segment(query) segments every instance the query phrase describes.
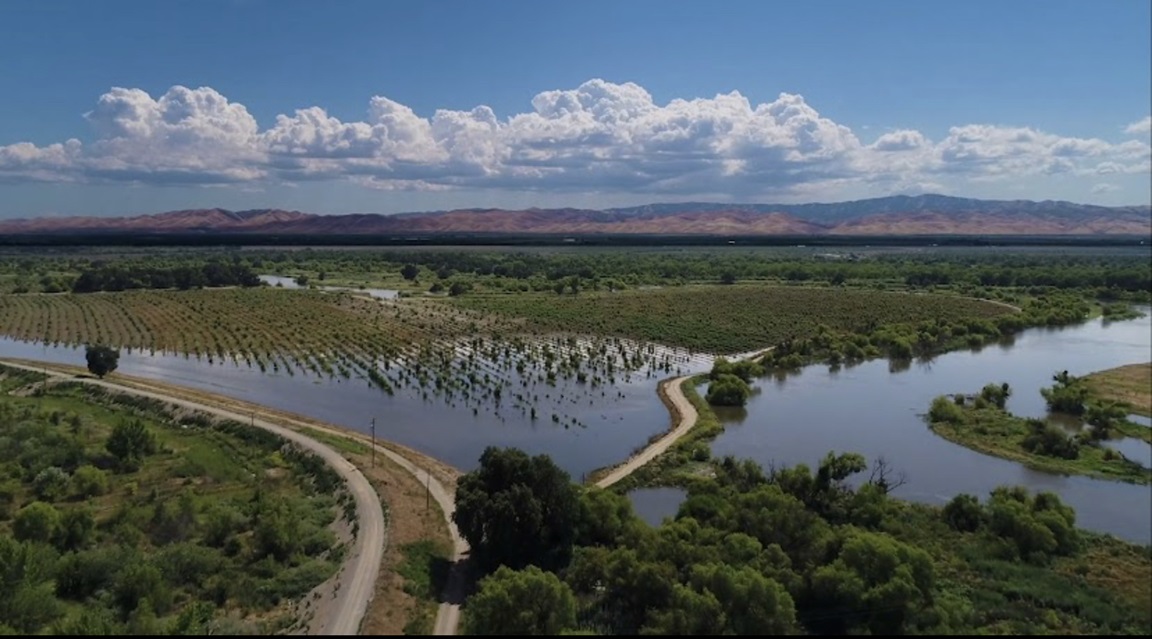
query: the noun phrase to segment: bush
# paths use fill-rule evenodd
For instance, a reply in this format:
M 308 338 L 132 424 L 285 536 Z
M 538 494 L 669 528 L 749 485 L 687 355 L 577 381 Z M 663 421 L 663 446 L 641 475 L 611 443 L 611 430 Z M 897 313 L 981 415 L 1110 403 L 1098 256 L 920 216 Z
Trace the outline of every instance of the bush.
M 718 376 L 709 386 L 706 396 L 706 401 L 711 404 L 722 406 L 743 406 L 752 392 L 746 381 L 735 375 L 725 373 Z
M 103 471 L 91 465 L 85 465 L 76 469 L 71 479 L 73 493 L 82 499 L 101 495 L 108 491 L 108 475 Z
M 1065 459 L 1078 459 L 1080 445 L 1077 440 L 1067 435 L 1058 428 L 1050 425 L 1040 419 L 1029 419 L 1028 424 L 1030 432 L 1020 444 L 1025 450 L 1041 455 Z
M 979 528 L 984 518 L 983 509 L 976 497 L 966 494 L 960 494 L 953 498 L 943 509 L 943 517 L 950 527 L 960 532 L 973 532 Z

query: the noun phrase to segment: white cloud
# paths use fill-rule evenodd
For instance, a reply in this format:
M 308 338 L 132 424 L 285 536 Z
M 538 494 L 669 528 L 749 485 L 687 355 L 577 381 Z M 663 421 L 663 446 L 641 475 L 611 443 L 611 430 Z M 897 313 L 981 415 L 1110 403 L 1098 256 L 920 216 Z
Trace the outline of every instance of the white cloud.
M 1128 125 L 1125 129 L 1125 133 L 1135 135 L 1147 135 L 1152 133 L 1152 116 L 1147 116 L 1142 119 Z
M 373 188 L 393 190 L 515 190 L 655 194 L 725 194 L 735 197 L 794 196 L 856 190 L 876 193 L 938 191 L 969 182 L 1011 182 L 1025 176 L 1071 176 L 1090 181 L 1094 175 L 1147 173 L 1152 162 L 1152 148 L 1144 139 L 1113 143 L 1098 139 L 1066 137 L 1029 128 L 974 124 L 952 127 L 945 138 L 934 142 L 917 130 L 892 130 L 865 144 L 850 128 L 823 116 L 800 95 L 781 93 L 776 100 L 755 105 L 737 91 L 709 98 L 677 99 L 659 105 L 641 85 L 595 79 L 569 90 L 544 91 L 531 100 L 530 110 L 501 120 L 487 105 L 465 111 L 438 110 L 427 118 L 384 96 L 371 97 L 364 120 L 343 122 L 317 105 L 280 116 L 263 132 L 245 108 L 210 88 L 189 89 L 177 86 L 155 99 L 139 89 L 115 88 L 99 98 L 96 108 L 86 115 L 96 137 L 86 145 L 74 139 L 41 147 L 22 141 L 0 147 L 0 181 L 130 182 L 152 184 L 293 184 L 319 180 L 346 180 Z M 1149 131 L 1149 118 L 1127 127 L 1128 133 Z
M 1108 183 L 1097 183 L 1092 186 L 1091 191 L 1092 194 L 1101 194 L 1113 192 L 1120 190 L 1120 188 L 1116 185 Z

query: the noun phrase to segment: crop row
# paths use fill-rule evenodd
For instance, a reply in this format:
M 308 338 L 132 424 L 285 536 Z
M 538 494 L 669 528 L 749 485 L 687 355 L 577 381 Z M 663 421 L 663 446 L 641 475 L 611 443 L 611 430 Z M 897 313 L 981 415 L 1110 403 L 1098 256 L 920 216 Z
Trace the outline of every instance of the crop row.
M 952 296 L 897 293 L 853 289 L 750 286 L 696 286 L 632 291 L 584 293 L 577 295 L 468 296 L 450 300 L 457 308 L 495 312 L 527 320 L 527 328 L 542 331 L 563 330 L 589 334 L 614 335 L 712 353 L 729 353 L 745 351 L 815 334 L 820 324 L 837 331 L 869 331 L 886 324 L 943 319 L 989 318 L 1011 313 L 1011 308 L 982 301 Z

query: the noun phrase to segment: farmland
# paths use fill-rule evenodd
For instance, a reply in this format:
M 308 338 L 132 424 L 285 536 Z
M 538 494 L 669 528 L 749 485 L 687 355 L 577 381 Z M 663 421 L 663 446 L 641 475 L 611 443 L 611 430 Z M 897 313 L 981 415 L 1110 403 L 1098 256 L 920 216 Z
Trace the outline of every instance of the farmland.
M 454 313 L 440 308 L 415 305 L 385 308 L 374 302 L 347 294 L 265 289 L 241 290 L 141 291 L 79 295 L 7 295 L 0 298 L 0 331 L 14 338 L 69 345 L 103 343 L 114 347 L 194 355 L 208 360 L 229 358 L 252 365 L 273 368 L 299 366 L 316 370 L 327 357 L 345 356 L 350 358 L 394 355 L 413 343 L 459 336 L 484 325 L 466 313 Z
M 511 317 L 527 318 L 530 326 L 540 331 L 565 330 L 582 333 L 613 335 L 683 347 L 692 350 L 719 353 L 742 352 L 814 334 L 821 324 L 838 332 L 865 332 L 885 324 L 969 318 L 993 318 L 1012 313 L 1010 308 L 981 301 L 947 296 L 927 296 L 849 289 L 752 286 L 695 286 L 618 292 L 598 292 L 570 295 L 471 296 L 452 300 L 458 308 L 496 312 Z

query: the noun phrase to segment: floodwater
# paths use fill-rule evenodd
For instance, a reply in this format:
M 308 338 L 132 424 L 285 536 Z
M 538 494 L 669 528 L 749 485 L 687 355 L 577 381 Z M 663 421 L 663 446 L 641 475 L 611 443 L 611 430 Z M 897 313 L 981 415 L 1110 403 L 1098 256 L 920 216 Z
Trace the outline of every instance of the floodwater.
M 1017 415 L 1042 418 L 1048 413 L 1039 389 L 1053 384 L 1052 376 L 1063 369 L 1075 375 L 1152 360 L 1152 323 L 1145 307 L 1145 316 L 1135 320 L 1106 323 L 1097 319 L 1073 327 L 1030 329 L 1003 344 L 946 354 L 904 366 L 878 360 L 839 369 L 814 364 L 786 377 L 764 377 L 754 384 L 758 390 L 737 418 L 721 418 L 727 428 L 711 446 L 715 456 L 733 455 L 754 460 L 765 467 L 805 464 L 814 469 L 828 452 L 858 452 L 872 462 L 881 457 L 906 476 L 907 483 L 892 494 L 899 497 L 942 505 L 958 493 L 968 493 L 984 498 L 998 485 L 1021 484 L 1033 490 L 1054 492 L 1077 511 L 1077 525 L 1142 543 L 1152 542 L 1152 487 L 1032 471 L 1021 464 L 974 452 L 931 433 L 923 417 L 934 397 L 944 394 L 978 392 L 986 383 L 1009 383 L 1013 392 L 1006 408 Z M 1143 442 L 1122 443 L 1126 457 L 1147 461 L 1150 447 Z M 1144 455 L 1137 454 L 1136 443 L 1143 446 Z
M 616 372 L 613 383 L 596 385 L 558 377 L 552 385 L 543 381 L 532 371 L 513 377 L 501 400 L 440 395 L 415 385 L 396 386 L 391 396 L 362 377 L 322 376 L 303 372 L 265 371 L 226 359 L 212 362 L 186 356 L 121 349 L 118 372 L 212 392 L 312 417 L 368 434 L 374 417 L 377 437 L 410 446 L 464 470 L 473 469 L 486 446 L 517 447 L 531 454 L 547 454 L 577 481 L 593 470 L 621 462 L 653 435 L 668 430 L 671 416 L 656 394 L 658 380 L 671 374 L 663 372 Z M 0 356 L 77 365 L 84 364 L 83 349 L 26 342 L 0 337 Z M 706 370 L 711 364 L 711 357 L 669 350 L 685 369 Z M 529 403 L 537 409 L 535 420 L 523 407 Z M 517 403 L 514 393 L 524 395 L 524 401 Z

